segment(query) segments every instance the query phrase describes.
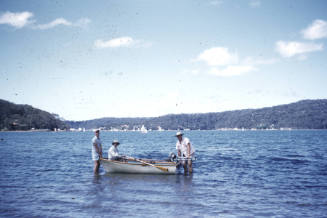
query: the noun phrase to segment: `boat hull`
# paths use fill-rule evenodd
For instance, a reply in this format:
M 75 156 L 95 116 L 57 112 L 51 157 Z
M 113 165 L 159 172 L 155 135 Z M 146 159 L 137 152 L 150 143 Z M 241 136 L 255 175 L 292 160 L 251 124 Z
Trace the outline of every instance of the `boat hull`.
M 109 173 L 119 173 L 140 174 L 175 174 L 176 172 L 176 164 L 172 162 L 157 162 L 153 163 L 153 165 L 168 169 L 168 171 L 163 170 L 159 168 L 145 164 L 135 161 L 128 161 L 124 162 L 105 159 L 101 159 L 101 164 L 106 172 Z

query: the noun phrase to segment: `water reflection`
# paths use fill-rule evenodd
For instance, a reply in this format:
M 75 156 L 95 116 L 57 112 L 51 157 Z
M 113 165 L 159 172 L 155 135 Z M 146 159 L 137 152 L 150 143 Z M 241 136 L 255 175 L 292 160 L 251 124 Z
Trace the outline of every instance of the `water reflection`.
M 186 176 L 182 174 L 172 175 L 158 175 L 136 174 L 104 174 L 102 175 L 95 175 L 93 179 L 93 185 L 95 186 L 92 191 L 98 192 L 102 192 L 101 196 L 105 199 L 109 197 L 111 201 L 122 201 L 120 200 L 138 201 L 142 199 L 145 201 L 156 202 L 156 201 L 160 202 L 166 200 L 167 197 L 174 196 L 175 200 L 179 201 L 180 200 L 184 201 L 192 197 L 193 193 L 193 175 Z M 95 193 L 93 194 L 97 195 L 100 193 Z
M 99 181 L 101 178 L 102 177 L 98 174 L 94 174 L 93 177 L 93 184 L 99 184 L 100 182 Z
M 118 183 L 124 181 L 124 183 L 133 182 L 145 182 L 145 184 L 152 183 L 174 183 L 176 177 L 179 177 L 179 175 L 166 175 L 146 174 L 104 174 L 102 177 L 107 179 L 112 182 L 110 183 L 113 184 Z
M 175 184 L 176 182 L 176 188 L 178 188 L 177 192 L 178 191 L 188 192 L 192 191 L 193 178 L 193 174 L 189 175 L 186 175 L 188 176 L 182 175 L 176 175 Z
M 109 189 L 112 191 L 117 190 L 128 190 L 130 186 L 130 188 L 134 188 L 131 192 L 135 192 L 145 190 L 149 190 L 152 188 L 156 189 L 156 187 L 164 187 L 163 190 L 170 190 L 176 192 L 188 192 L 192 191 L 193 181 L 193 174 L 186 176 L 182 174 L 170 175 L 141 174 L 100 174 L 98 175 L 94 175 L 92 182 L 98 191 L 103 191 Z

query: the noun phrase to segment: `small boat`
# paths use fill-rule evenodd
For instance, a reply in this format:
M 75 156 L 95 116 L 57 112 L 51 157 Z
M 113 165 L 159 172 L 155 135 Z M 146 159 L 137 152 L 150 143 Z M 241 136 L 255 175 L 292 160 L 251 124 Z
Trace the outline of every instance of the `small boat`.
M 107 173 L 119 173 L 140 174 L 175 174 L 176 172 L 176 163 L 174 162 L 160 161 L 156 160 L 134 159 L 136 158 L 131 159 L 127 159 L 123 161 L 110 160 L 103 158 L 101 159 L 100 160 L 101 164 Z

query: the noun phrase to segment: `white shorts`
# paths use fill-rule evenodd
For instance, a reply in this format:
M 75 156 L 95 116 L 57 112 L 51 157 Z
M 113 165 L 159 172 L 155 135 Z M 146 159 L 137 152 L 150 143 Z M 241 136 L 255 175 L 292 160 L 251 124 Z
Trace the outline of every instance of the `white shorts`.
M 195 152 L 191 154 L 189 158 L 191 159 L 186 160 L 182 160 L 180 161 L 183 165 L 189 161 L 192 162 L 193 157 L 195 156 Z M 186 155 L 182 154 L 182 158 L 186 158 Z M 179 158 L 181 158 L 180 156 Z
M 92 151 L 92 160 L 94 161 L 98 161 L 100 158 L 99 154 L 95 152 Z

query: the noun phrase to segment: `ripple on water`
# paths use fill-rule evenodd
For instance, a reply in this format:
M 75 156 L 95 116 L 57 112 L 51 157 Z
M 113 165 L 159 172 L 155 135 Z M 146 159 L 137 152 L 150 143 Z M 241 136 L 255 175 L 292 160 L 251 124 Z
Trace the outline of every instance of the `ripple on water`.
M 94 176 L 92 172 L 93 164 L 90 158 L 90 141 L 93 136 L 92 132 L 78 133 L 8 133 L 0 132 L 0 138 L 6 139 L 1 142 L 0 163 L 0 211 L 2 216 L 17 217 L 95 217 L 118 216 L 149 217 L 183 217 L 188 215 L 202 217 L 323 217 L 327 214 L 326 200 L 327 190 L 327 146 L 327 131 L 319 131 L 188 131 L 184 134 L 190 138 L 196 149 L 197 159 L 192 176 L 183 176 L 182 169 L 180 174 L 168 176 L 148 175 L 105 174 L 102 168 L 100 175 Z M 171 151 L 176 152 L 174 132 L 151 132 L 144 134 L 129 132 L 102 132 L 101 136 L 104 143 L 105 156 L 113 138 L 122 142 L 119 148 L 120 152 L 132 156 L 148 158 L 166 159 Z

